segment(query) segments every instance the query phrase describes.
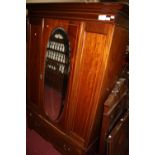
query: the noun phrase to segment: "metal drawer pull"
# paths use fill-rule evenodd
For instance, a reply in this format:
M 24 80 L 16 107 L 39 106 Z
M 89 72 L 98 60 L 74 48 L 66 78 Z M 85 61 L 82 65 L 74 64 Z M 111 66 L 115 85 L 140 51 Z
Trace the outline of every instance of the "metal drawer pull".
M 66 152 L 69 152 L 71 150 L 70 147 L 69 147 L 65 144 L 64 143 L 63 147 Z
M 67 148 L 65 144 L 64 143 L 63 147 L 66 152 L 67 150 Z
M 107 137 L 110 139 L 113 137 L 110 135 Z

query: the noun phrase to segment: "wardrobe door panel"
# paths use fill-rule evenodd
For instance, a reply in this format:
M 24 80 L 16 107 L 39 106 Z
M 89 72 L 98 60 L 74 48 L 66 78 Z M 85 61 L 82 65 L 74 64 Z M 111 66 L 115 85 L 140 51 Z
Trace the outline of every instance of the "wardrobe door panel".
M 39 97 L 40 95 L 40 77 L 41 79 L 40 70 L 40 57 L 41 47 L 42 29 L 42 20 L 41 18 L 37 19 L 38 18 L 34 19 L 32 18 L 31 20 L 30 18 L 30 23 L 29 28 L 30 32 L 29 39 L 28 56 L 28 76 L 28 103 L 32 104 L 34 107 L 38 108 L 38 107 L 40 103 Z
M 68 112 L 67 109 L 69 102 L 68 100 L 70 92 L 70 88 L 72 84 L 71 79 L 73 77 L 73 73 L 76 53 L 76 44 L 78 37 L 78 32 L 80 28 L 80 22 L 72 22 L 68 20 L 59 20 L 45 19 L 44 26 L 45 26 L 44 30 L 43 43 L 43 49 L 41 58 L 41 67 L 42 65 L 41 71 L 44 76 L 43 75 L 42 91 L 42 95 L 43 110 L 46 118 L 53 123 L 55 123 L 59 124 L 63 121 L 64 122 L 60 125 L 65 124 L 65 116 Z

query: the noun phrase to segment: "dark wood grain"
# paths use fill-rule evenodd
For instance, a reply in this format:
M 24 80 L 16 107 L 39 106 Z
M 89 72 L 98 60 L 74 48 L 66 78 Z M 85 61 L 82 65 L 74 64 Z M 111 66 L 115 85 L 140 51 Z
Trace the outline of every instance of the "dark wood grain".
M 115 16 L 115 20 L 109 21 L 105 21 L 108 23 L 115 23 L 128 27 L 128 20 L 126 20 L 128 17 L 129 13 L 129 6 L 125 4 L 117 2 L 111 3 L 106 2 L 104 3 L 58 3 L 60 4 L 55 3 L 35 4 L 27 4 L 27 8 L 30 16 L 39 16 L 56 19 L 60 19 L 79 20 L 83 20 L 99 22 L 98 18 L 100 14 L 101 15 L 113 15 Z M 122 18 L 121 19 L 121 20 L 118 19 Z
M 108 150 L 107 148 L 108 155 L 126 155 L 128 153 L 129 149 L 129 114 L 127 111 L 120 119 L 117 123 L 114 128 L 109 135 L 107 139 L 107 140 Z
M 100 155 L 107 154 L 105 155 L 110 155 L 108 151 L 109 148 L 107 146 L 107 138 L 114 129 L 113 129 L 118 127 L 115 127 L 117 123 L 125 112 L 128 110 L 128 93 L 127 80 L 123 78 L 120 78 L 115 85 L 110 94 L 106 100 L 104 104 L 103 118 L 102 123 L 101 133 L 100 138 L 99 153 Z M 128 141 L 127 137 L 126 139 L 123 139 L 123 140 L 125 144 L 127 140 Z M 120 147 L 118 151 L 122 152 Z M 116 140 L 119 140 L 119 136 L 118 139 Z M 118 132 L 120 132 L 119 130 Z M 122 149 L 123 151 L 123 148 Z
M 28 43 L 29 41 L 28 48 L 27 57 L 28 65 L 27 63 L 28 69 L 27 69 L 28 87 L 28 102 L 32 103 L 35 107 L 35 105 L 39 105 L 40 101 L 40 83 L 39 85 L 40 77 L 40 57 L 41 49 L 42 31 L 42 19 L 40 18 L 36 18 L 34 19 L 30 19 L 29 22 L 29 34 Z
M 123 54 L 125 50 L 128 39 L 128 19 L 127 6 L 120 3 L 92 3 L 88 4 L 84 3 L 80 3 L 55 4 L 27 4 L 28 14 L 28 34 L 27 45 L 28 49 L 27 56 L 27 93 L 28 98 L 27 107 L 27 111 L 28 125 L 49 141 L 59 150 L 64 154 L 71 155 L 93 155 L 97 149 L 97 145 L 99 140 L 104 104 L 105 101 L 118 78 L 122 69 L 123 58 Z M 64 106 L 57 121 L 51 120 L 47 113 L 49 111 L 50 106 L 45 108 L 45 98 L 46 94 L 44 82 L 45 78 L 45 59 L 47 44 L 52 31 L 58 27 L 63 28 L 67 34 L 70 44 L 70 71 L 67 86 L 63 103 Z M 108 21 L 98 20 L 99 15 L 115 16 L 115 19 Z M 60 84 L 59 80 L 55 75 L 54 81 L 56 85 Z

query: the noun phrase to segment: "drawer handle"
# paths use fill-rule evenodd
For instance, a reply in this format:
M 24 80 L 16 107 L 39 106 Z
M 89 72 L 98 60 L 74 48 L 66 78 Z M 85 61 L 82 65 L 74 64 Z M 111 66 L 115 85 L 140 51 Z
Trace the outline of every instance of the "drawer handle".
M 67 147 L 64 143 L 63 147 L 65 151 L 67 151 Z
M 63 147 L 66 152 L 69 152 L 71 150 L 70 147 L 69 147 L 65 144 L 64 143 Z
M 113 137 L 110 135 L 107 137 L 110 139 Z

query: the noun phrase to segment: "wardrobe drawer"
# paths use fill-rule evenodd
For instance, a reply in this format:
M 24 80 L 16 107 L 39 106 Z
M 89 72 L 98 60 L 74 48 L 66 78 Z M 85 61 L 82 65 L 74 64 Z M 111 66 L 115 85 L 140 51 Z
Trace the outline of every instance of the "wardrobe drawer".
M 78 147 L 70 143 L 68 139 L 68 136 L 64 134 L 63 133 L 56 130 L 51 129 L 53 128 L 48 124 L 44 122 L 46 121 L 44 120 L 38 116 L 34 113 L 29 111 L 27 114 L 28 117 L 27 118 L 29 127 L 35 130 L 43 137 L 48 141 L 52 143 L 52 145 L 64 155 L 80 155 L 82 153 Z

